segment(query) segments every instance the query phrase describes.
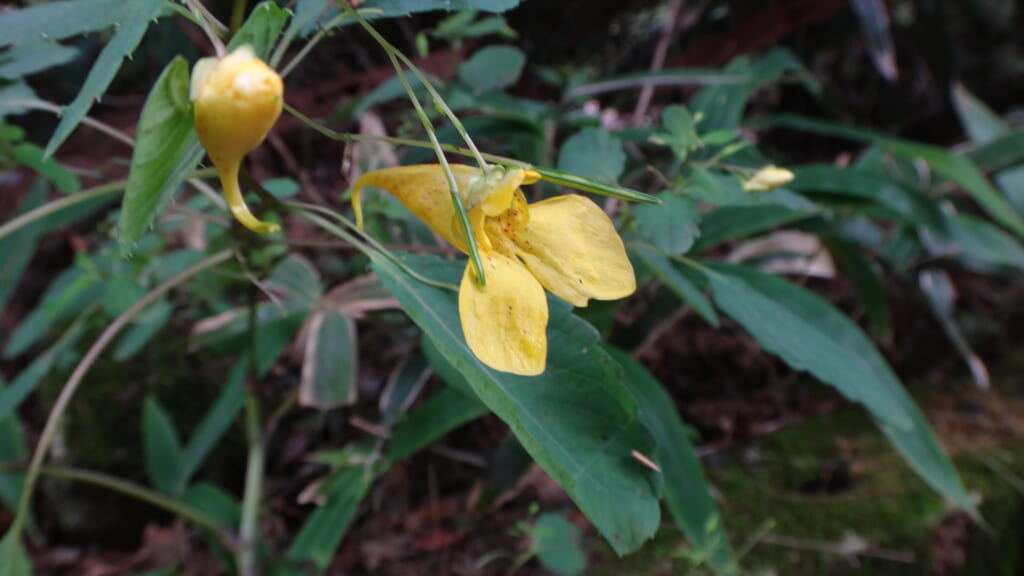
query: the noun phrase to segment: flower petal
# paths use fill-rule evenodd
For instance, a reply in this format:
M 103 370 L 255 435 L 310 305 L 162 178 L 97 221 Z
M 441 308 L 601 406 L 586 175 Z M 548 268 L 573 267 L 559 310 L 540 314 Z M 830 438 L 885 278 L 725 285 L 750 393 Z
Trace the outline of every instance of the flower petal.
M 635 275 L 621 239 L 607 215 L 590 199 L 577 195 L 564 195 L 529 205 L 529 224 L 514 237 L 516 253 L 545 288 L 560 298 L 578 307 L 586 306 L 589 299 L 612 300 L 631 295 L 636 289 Z
M 472 266 L 467 266 L 459 292 L 459 308 L 463 331 L 468 345 L 479 360 L 493 369 L 514 374 L 528 376 L 542 374 L 545 368 L 547 352 L 546 327 L 548 319 L 547 301 L 542 287 L 521 262 L 514 257 L 486 251 L 482 256 L 487 283 L 486 289 L 479 286 Z
M 443 170 L 439 164 L 395 167 L 383 169 L 364 174 L 353 185 L 353 201 L 357 214 L 357 221 L 361 225 L 362 213 L 359 204 L 361 189 L 366 186 L 383 189 L 395 196 L 403 205 L 445 240 L 460 250 L 466 253 L 466 246 L 458 222 L 448 183 Z M 452 164 L 450 166 L 460 191 L 467 188 L 471 180 L 481 173 L 478 168 L 466 165 Z

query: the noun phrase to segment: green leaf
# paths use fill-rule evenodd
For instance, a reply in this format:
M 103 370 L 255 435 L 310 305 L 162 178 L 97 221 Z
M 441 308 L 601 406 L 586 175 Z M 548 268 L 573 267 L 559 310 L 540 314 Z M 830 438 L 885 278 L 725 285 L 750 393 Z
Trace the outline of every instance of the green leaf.
M 20 540 L 20 534 L 18 531 L 8 530 L 0 542 L 0 576 L 32 576 L 33 569 L 29 558 Z
M 549 300 L 550 317 L 548 327 L 549 356 L 545 374 L 532 378 L 509 375 L 485 367 L 467 347 L 458 322 L 457 294 L 448 290 L 420 282 L 383 254 L 371 254 L 374 269 L 390 292 L 397 297 L 408 314 L 434 342 L 444 357 L 466 378 L 482 402 L 511 428 L 514 434 L 539 465 L 561 485 L 620 555 L 634 551 L 657 530 L 660 514 L 657 499 L 661 477 L 630 457 L 633 450 L 650 453 L 650 438 L 637 419 L 636 406 L 623 383 L 621 369 L 600 350 L 597 331 L 571 314 L 569 305 L 555 299 Z M 403 265 L 413 267 L 417 273 L 436 281 L 458 283 L 465 264 L 446 262 L 438 257 L 403 257 Z
M 662 125 L 665 130 L 651 139 L 655 142 L 666 145 L 672 148 L 678 158 L 685 159 L 690 151 L 696 148 L 698 144 L 697 133 L 691 113 L 685 106 L 673 105 L 665 108 L 662 114 Z
M 75 58 L 79 54 L 76 49 L 64 46 L 57 43 L 48 42 L 27 45 L 17 47 L 0 54 L 0 79 L 13 80 L 64 64 Z
M 795 210 L 776 204 L 749 206 L 728 206 L 719 208 L 703 215 L 700 231 L 700 237 L 691 250 L 692 253 L 700 253 L 728 240 L 756 235 L 773 229 L 778 226 L 791 223 L 814 216 L 815 211 Z
M 995 220 L 1020 236 L 1024 236 L 1024 220 L 987 180 L 976 164 L 967 156 L 957 155 L 938 148 L 910 141 L 894 138 L 857 128 L 848 127 L 833 123 L 794 115 L 779 115 L 764 121 L 762 125 L 784 127 L 863 141 L 879 146 L 895 154 L 910 158 L 919 158 L 925 161 L 936 171 L 957 184 L 967 191 L 984 210 Z
M 42 380 L 51 370 L 59 357 L 73 348 L 85 333 L 86 324 L 80 321 L 74 323 L 61 337 L 57 342 L 44 352 L 35 356 L 30 364 L 21 371 L 11 384 L 0 392 L 0 420 L 14 413 L 17 408 L 38 386 Z
M 264 61 L 269 58 L 285 24 L 291 16 L 290 11 L 280 7 L 273 1 L 268 0 L 259 4 L 253 9 L 243 25 L 237 31 L 228 45 L 229 51 L 246 44 L 252 46 L 254 54 Z
M 973 143 L 983 144 L 1007 135 L 1011 131 L 1004 121 L 982 102 L 971 93 L 960 83 L 955 83 L 951 92 L 954 107 L 964 128 Z
M 449 432 L 486 414 L 488 410 L 475 396 L 471 396 L 457 389 L 448 387 L 439 391 L 422 405 L 400 421 L 395 428 L 388 446 L 388 455 L 390 459 L 396 461 L 405 459 L 439 439 Z
M 133 0 L 116 6 L 112 10 L 118 17 L 115 35 L 106 44 L 73 102 L 64 108 L 61 119 L 45 150 L 45 156 L 50 157 L 72 132 L 91 107 L 95 100 L 101 97 L 119 69 L 123 58 L 131 54 L 139 43 L 151 22 L 163 13 L 165 6 L 165 0 Z M 62 19 L 70 18 L 66 12 L 58 17 Z M 75 7 L 69 7 L 70 13 L 74 13 Z
M 544 513 L 539 516 L 529 531 L 531 540 L 530 550 L 546 569 L 560 576 L 575 576 L 583 573 L 587 565 L 587 561 L 582 544 L 582 535 L 579 529 L 562 515 L 554 513 Z
M 35 251 L 37 241 L 42 231 L 39 221 L 20 229 L 5 238 L 0 239 L 0 314 L 5 308 L 8 300 L 19 282 Z M 19 216 L 42 205 L 46 197 L 46 185 L 41 181 L 37 181 L 28 194 L 19 205 L 13 217 Z
M 57 40 L 110 27 L 124 19 L 124 0 L 66 0 L 57 2 L 48 2 L 4 13 L 0 21 L 0 47 L 11 44 L 22 46 L 33 44 L 43 39 L 50 40 Z
M 559 153 L 558 170 L 610 184 L 616 183 L 625 169 L 626 157 L 620 141 L 602 128 L 585 128 L 565 141 Z
M 847 197 L 875 203 L 887 208 L 910 223 L 935 229 L 942 229 L 942 215 L 936 202 L 911 188 L 900 184 L 891 176 L 868 168 L 844 168 L 823 164 L 813 164 L 793 168 L 795 179 L 786 186 L 790 189 L 811 196 L 817 195 L 823 198 Z
M 23 80 L 19 80 L 11 83 L 6 83 L 0 87 L 0 120 L 8 115 L 13 115 L 28 113 L 31 109 L 18 104 L 12 104 L 11 102 L 22 100 L 36 100 L 38 98 L 34 91 Z
M 296 562 L 310 562 L 320 574 L 325 571 L 338 546 L 342 540 L 373 480 L 373 475 L 363 468 L 355 468 L 338 472 L 326 482 L 319 492 L 326 500 L 325 504 L 317 509 L 310 515 L 288 550 L 287 559 Z M 273 576 L 301 576 L 309 572 L 294 568 L 279 568 L 272 572 Z
M 695 114 L 702 114 L 703 118 L 698 125 L 702 133 L 736 128 L 742 120 L 746 104 L 752 94 L 763 87 L 780 81 L 787 72 L 796 73 L 803 78 L 805 86 L 813 92 L 820 90 L 802 64 L 791 52 L 783 48 L 776 48 L 752 63 L 748 56 L 739 56 L 732 61 L 719 73 L 730 76 L 748 76 L 748 80 L 742 83 L 712 84 L 702 89 L 691 101 L 691 108 Z
M 189 97 L 189 72 L 187 60 L 179 56 L 166 67 L 156 82 L 145 103 L 139 122 L 129 178 L 118 225 L 123 250 L 128 253 L 180 186 L 188 174 L 195 169 L 204 154 L 196 134 Z
M 244 404 L 244 381 L 249 359 L 244 356 L 236 365 L 229 376 L 226 384 L 200 422 L 196 430 L 182 451 L 180 474 L 177 484 L 180 490 L 188 485 L 192 477 L 219 441 L 235 421 Z
M 695 202 L 671 193 L 662 193 L 657 196 L 663 203 L 659 206 L 644 204 L 636 207 L 633 212 L 640 237 L 667 254 L 672 255 L 680 255 L 688 252 L 700 234 L 699 225 L 701 214 Z
M 17 416 L 12 412 L 0 418 L 0 462 L 7 463 L 18 462 L 24 459 L 28 453 Z M 24 474 L 17 472 L 1 472 L 0 477 L 0 500 L 12 512 L 16 511 L 24 482 Z M 8 388 L 0 377 L 0 393 Z
M 179 480 L 182 476 L 182 453 L 181 444 L 176 430 L 169 416 L 154 397 L 146 397 L 143 409 L 142 432 L 146 469 L 151 483 L 158 491 L 175 497 L 183 487 L 179 485 Z
M 459 76 L 462 81 L 471 87 L 478 93 L 499 89 L 506 88 L 515 84 L 521 75 L 526 61 L 526 56 L 521 50 L 510 46 L 488 46 L 477 51 L 459 67 Z
M 487 12 L 504 12 L 518 6 L 521 0 L 369 0 L 361 5 L 361 9 L 381 9 L 383 17 L 398 16 L 414 13 L 439 10 L 454 11 L 466 9 L 474 9 Z
M 405 411 L 425 384 L 431 373 L 430 366 L 423 355 L 416 350 L 393 372 L 379 400 L 379 407 L 381 415 L 381 424 L 390 428 Z
M 660 383 L 651 376 L 647 370 L 626 353 L 609 347 L 608 351 L 623 368 L 631 389 L 640 406 L 641 419 L 654 436 L 656 448 L 653 454 L 648 455 L 662 470 L 665 480 L 665 500 L 675 520 L 697 551 L 696 556 L 702 558 L 721 575 L 736 575 L 738 571 L 720 514 L 712 498 L 707 480 L 692 444 L 692 436 L 682 421 L 671 398 Z
M 105 283 L 98 280 L 83 269 L 77 267 L 67 269 L 50 286 L 44 294 L 40 304 L 20 323 L 8 341 L 3 354 L 5 358 L 12 358 L 21 354 L 40 341 L 55 326 L 74 317 L 100 300 L 105 292 Z
M 307 258 L 292 254 L 278 264 L 265 280 L 267 284 L 282 291 L 284 297 L 301 303 L 309 307 L 315 306 L 319 303 L 323 293 L 322 285 L 319 273 L 314 265 Z
M 302 374 L 299 386 L 299 403 L 304 406 L 325 410 L 355 403 L 357 391 L 356 380 L 358 372 L 358 357 L 355 321 L 332 308 L 314 311 L 308 320 Z
M 955 84 L 953 91 L 953 102 L 961 122 L 974 144 L 988 144 L 1012 136 L 1011 128 L 997 115 L 982 102 L 975 97 L 960 84 Z M 1019 165 L 994 174 L 994 179 L 999 187 L 1007 197 L 1018 213 L 1024 213 L 1024 166 Z M 1018 149 L 1024 148 L 1018 145 Z
M 27 142 L 15 145 L 13 152 L 15 159 L 19 162 L 31 168 L 48 180 L 61 192 L 66 194 L 78 192 L 80 188 L 78 179 L 72 171 L 59 164 L 55 159 L 44 157 L 43 150 L 34 144 Z
M 115 361 L 121 362 L 131 358 L 150 342 L 171 319 L 174 308 L 166 299 L 162 299 L 148 307 L 136 316 L 132 324 L 119 339 L 113 355 Z
M 274 363 L 286 345 L 292 341 L 300 329 L 309 309 L 305 302 L 285 301 L 280 303 L 264 302 L 257 305 L 255 322 L 256 326 L 255 353 L 259 375 L 264 375 Z M 203 330 L 193 333 L 195 346 L 210 348 L 212 352 L 237 355 L 238 348 L 249 344 L 249 309 L 245 307 L 230 310 L 203 320 L 209 324 L 201 326 Z
M 241 516 L 239 504 L 231 495 L 215 485 L 201 482 L 189 487 L 182 497 L 182 501 L 195 509 L 203 511 L 206 515 L 216 520 L 226 527 L 233 527 L 238 525 Z
M 855 292 L 866 312 L 871 332 L 878 338 L 886 342 L 890 341 L 892 336 L 889 304 L 884 273 L 877 264 L 851 243 L 835 238 L 825 238 L 825 245 L 841 272 L 851 280 Z
M 699 287 L 674 266 L 664 254 L 648 246 L 640 245 L 630 245 L 630 251 L 643 262 L 652 274 L 656 277 L 713 326 L 718 327 L 719 321 L 714 308 Z
M 687 170 L 688 182 L 685 192 L 692 199 L 720 207 L 731 206 L 759 206 L 775 204 L 792 210 L 811 211 L 818 209 L 816 205 L 804 197 L 786 188 L 778 188 L 765 192 L 748 192 L 743 190 L 741 182 L 735 175 L 716 172 L 694 165 Z
M 821 380 L 832 385 L 852 400 L 861 402 L 877 420 L 880 427 L 897 449 L 925 482 L 964 510 L 977 517 L 977 512 L 961 483 L 954 468 L 935 437 L 928 423 L 889 366 L 860 329 L 823 299 L 783 279 L 747 267 L 721 264 L 706 264 L 701 267 L 711 283 L 718 305 L 753 335 L 767 351 L 776 354 L 795 369 L 808 371 Z
M 980 265 L 984 267 L 1005 267 L 1024 272 L 1024 247 L 1011 236 L 987 222 L 970 216 L 959 214 L 945 215 L 945 236 L 952 244 L 947 247 L 940 247 L 939 252 L 948 252 L 958 256 L 967 263 Z

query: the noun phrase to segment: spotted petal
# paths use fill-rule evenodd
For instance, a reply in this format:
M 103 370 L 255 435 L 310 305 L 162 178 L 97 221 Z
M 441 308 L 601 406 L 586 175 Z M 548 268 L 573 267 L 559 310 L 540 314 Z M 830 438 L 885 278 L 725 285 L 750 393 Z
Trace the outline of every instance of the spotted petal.
M 467 267 L 459 291 L 459 308 L 462 326 L 467 344 L 477 358 L 493 369 L 518 375 L 531 376 L 544 373 L 547 353 L 546 327 L 548 319 L 548 308 L 543 288 L 518 259 L 495 252 L 482 253 L 485 274 L 488 280 L 486 288 L 480 288 L 471 265 Z
M 610 300 L 622 298 L 633 293 L 636 288 L 635 275 L 621 239 L 607 215 L 590 199 L 577 195 L 567 195 L 551 198 L 529 206 L 529 224 L 517 233 L 515 240 L 516 253 L 545 288 L 560 298 L 578 307 L 586 306 L 589 299 Z

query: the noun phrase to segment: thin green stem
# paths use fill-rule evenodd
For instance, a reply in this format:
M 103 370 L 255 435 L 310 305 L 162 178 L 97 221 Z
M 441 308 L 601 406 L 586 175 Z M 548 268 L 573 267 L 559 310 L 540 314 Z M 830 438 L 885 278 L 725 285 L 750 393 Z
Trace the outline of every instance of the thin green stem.
M 55 437 L 60 419 L 91 366 L 125 326 L 144 309 L 164 295 L 168 291 L 190 279 L 199 273 L 223 262 L 230 258 L 231 250 L 223 250 L 199 262 L 157 286 L 120 315 L 101 333 L 77 365 L 60 393 L 49 415 L 36 447 L 26 475 L 19 502 L 17 512 L 10 528 L 11 533 L 18 535 L 24 527 L 29 511 L 34 487 L 44 460 Z
M 406 138 L 383 136 L 376 136 L 348 133 L 340 133 L 323 126 L 286 103 L 284 109 L 311 128 L 328 138 L 336 141 L 347 142 L 363 141 L 374 142 L 382 142 L 405 146 L 435 149 L 434 143 Z M 528 169 L 534 168 L 532 164 L 518 160 L 494 154 L 482 153 L 483 157 L 493 163 L 517 168 Z M 440 144 L 443 151 L 469 157 L 473 156 L 472 150 L 449 144 Z
M 426 77 L 422 75 L 414 65 L 381 35 L 354 9 L 345 2 L 340 2 L 346 12 L 359 22 L 362 27 L 380 44 L 387 54 L 434 148 L 440 164 L 448 182 L 452 200 L 476 275 L 478 283 L 482 288 L 486 287 L 486 278 L 478 246 L 456 181 L 431 123 L 408 80 L 399 59 L 400 57 L 428 89 L 438 106 L 442 106 L 457 129 L 469 146 L 485 175 L 489 173 L 489 167 L 460 123 Z
M 334 0 L 339 4 L 358 21 L 363 28 L 376 40 L 392 59 L 395 68 L 401 73 L 401 66 L 395 61 L 396 57 L 417 77 L 428 91 L 435 103 L 446 117 L 452 122 L 453 126 L 463 139 L 472 152 L 474 157 L 485 174 L 489 174 L 489 167 L 471 139 L 461 122 L 451 109 L 443 98 L 430 81 L 407 56 L 389 42 L 356 11 L 344 1 Z
M 200 510 L 134 483 L 103 473 L 71 467 L 59 466 L 44 466 L 39 469 L 39 475 L 89 484 L 123 494 L 162 509 L 190 521 L 195 524 L 209 529 L 218 535 L 219 539 L 230 547 L 234 547 L 233 537 L 220 523 Z M 25 472 L 25 467 L 21 465 L 0 464 L 0 470 L 11 472 Z
M 234 0 L 233 7 L 229 23 L 229 28 L 232 35 L 237 32 L 244 22 L 245 12 L 247 5 L 247 0 Z
M 120 191 L 128 186 L 128 179 L 111 182 L 73 194 L 48 203 L 13 219 L 0 226 L 0 240 L 18 230 L 63 209 Z M 196 171 L 189 176 L 194 179 L 210 177 L 216 174 L 213 168 Z
M 452 291 L 458 291 L 458 287 L 450 283 L 434 281 L 417 273 L 396 257 L 386 248 L 369 235 L 355 227 L 353 223 L 344 217 L 326 208 L 311 204 L 296 202 L 285 202 L 284 206 L 295 211 L 300 215 L 329 232 L 341 238 L 368 256 L 374 251 L 389 259 L 411 276 L 425 284 Z M 321 215 L 334 219 L 355 233 L 353 234 L 339 227 L 324 219 Z M 359 235 L 358 239 L 354 234 Z
M 262 495 L 265 452 L 262 433 L 260 426 L 260 411 L 257 397 L 249 391 L 245 399 L 246 432 L 249 448 L 240 526 L 239 532 L 240 542 L 238 549 L 237 560 L 240 574 L 244 576 L 254 576 L 257 572 L 256 560 L 258 520 Z

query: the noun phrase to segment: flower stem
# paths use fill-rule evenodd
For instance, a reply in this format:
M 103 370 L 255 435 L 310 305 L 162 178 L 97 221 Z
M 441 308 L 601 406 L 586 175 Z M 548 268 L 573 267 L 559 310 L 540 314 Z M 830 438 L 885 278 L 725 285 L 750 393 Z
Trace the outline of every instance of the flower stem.
M 245 576 L 254 576 L 256 572 L 256 546 L 259 512 L 261 503 L 265 454 L 262 432 L 260 428 L 260 414 L 258 400 L 255 394 L 248 392 L 245 399 L 245 410 L 246 432 L 249 448 L 240 526 L 239 531 L 240 544 L 237 551 L 237 559 L 240 575 Z

